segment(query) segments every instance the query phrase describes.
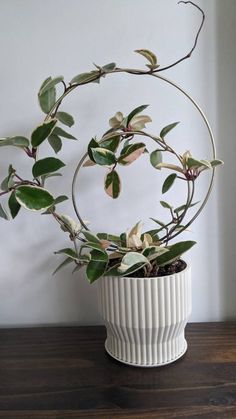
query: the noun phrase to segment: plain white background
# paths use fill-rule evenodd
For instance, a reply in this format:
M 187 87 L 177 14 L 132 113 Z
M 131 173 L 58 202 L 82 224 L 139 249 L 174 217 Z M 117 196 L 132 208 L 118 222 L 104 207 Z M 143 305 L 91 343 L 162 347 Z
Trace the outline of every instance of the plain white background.
M 42 81 L 47 77 L 63 74 L 67 82 L 76 74 L 93 69 L 93 62 L 102 65 L 115 60 L 118 66 L 144 67 L 145 61 L 132 51 L 141 48 L 148 48 L 156 53 L 162 66 L 182 57 L 191 48 L 200 19 L 199 13 L 188 5 L 177 5 L 175 0 L 86 0 L 44 0 L 40 2 L 25 0 L 1 1 L 0 25 L 1 29 L 0 48 L 1 52 L 0 85 L 1 137 L 18 134 L 28 136 L 43 117 L 37 102 L 37 92 Z M 235 54 L 235 20 L 236 5 L 234 1 L 203 0 L 198 2 L 205 10 L 207 18 L 197 49 L 191 59 L 168 71 L 165 75 L 179 84 L 197 100 L 208 117 L 215 133 L 219 156 L 227 162 L 223 169 L 219 169 L 211 198 L 202 215 L 184 236 L 199 242 L 186 256 L 192 267 L 193 293 L 192 321 L 224 320 L 236 316 L 234 267 L 235 249 L 234 238 L 235 224 L 234 163 L 235 147 L 234 130 L 235 100 L 234 74 Z M 0 325 L 18 325 L 64 323 L 97 324 L 101 322 L 98 312 L 96 291 L 97 285 L 88 285 L 83 273 L 71 275 L 69 266 L 55 276 L 50 275 L 62 258 L 53 255 L 54 251 L 69 245 L 68 239 L 50 217 L 22 210 L 19 216 L 12 222 L 0 221 L 1 242 L 0 263 Z M 164 125 L 176 121 L 182 122 L 169 138 L 181 153 L 190 148 L 198 158 L 211 157 L 206 128 L 191 104 L 174 89 L 160 81 L 121 75 L 103 79 L 100 85 L 94 84 L 82 88 L 67 99 L 61 109 L 72 113 L 77 121 L 71 131 L 78 139 L 77 143 L 66 139 L 60 157 L 67 165 L 63 178 L 51 180 L 47 187 L 55 194 L 71 194 L 71 180 L 77 163 L 85 151 L 87 142 L 96 134 L 101 135 L 107 128 L 108 119 L 118 110 L 127 113 L 135 107 L 145 103 L 151 104 L 147 111 L 154 121 L 147 130 L 157 134 Z M 77 197 L 82 216 L 90 221 L 92 230 L 119 233 L 141 219 L 151 228 L 149 217 L 164 217 L 165 213 L 158 204 L 163 175 L 148 166 L 146 158 L 142 158 L 120 172 L 123 186 L 121 199 L 114 202 L 102 192 L 104 172 L 101 168 L 84 169 L 78 186 Z M 24 176 L 30 175 L 30 163 L 21 151 L 1 148 L 0 161 L 0 177 L 5 177 L 9 162 Z M 184 193 L 175 189 L 165 198 L 177 204 L 184 198 Z M 205 174 L 199 182 L 197 196 L 204 196 L 209 179 Z M 75 217 L 70 201 L 60 205 L 60 212 Z M 47 155 L 49 149 L 45 144 L 41 155 Z

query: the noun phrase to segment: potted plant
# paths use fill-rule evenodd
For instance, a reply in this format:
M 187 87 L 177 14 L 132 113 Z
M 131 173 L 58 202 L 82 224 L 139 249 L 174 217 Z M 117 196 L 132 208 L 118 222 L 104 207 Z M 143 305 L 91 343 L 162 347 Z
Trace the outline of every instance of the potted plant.
M 101 66 L 96 65 L 94 70 L 77 75 L 67 85 L 62 76 L 53 78 L 49 76 L 41 85 L 38 96 L 40 106 L 45 115 L 44 121 L 31 133 L 30 138 L 19 136 L 8 137 L 0 139 L 0 146 L 14 146 L 24 153 L 32 167 L 32 179 L 23 179 L 18 169 L 10 164 L 5 178 L 2 182 L 0 196 L 7 201 L 11 217 L 15 218 L 22 208 L 51 215 L 63 231 L 67 233 L 72 245 L 54 253 L 64 255 L 64 259 L 55 272 L 67 264 L 74 264 L 73 273 L 84 267 L 90 284 L 99 279 L 99 291 L 102 313 L 107 330 L 106 350 L 112 356 L 122 362 L 137 366 L 158 366 L 173 362 L 185 353 L 187 346 L 184 336 L 184 330 L 191 308 L 190 283 L 190 268 L 181 256 L 194 245 L 194 240 L 171 242 L 190 225 L 203 208 L 207 200 L 211 189 L 215 167 L 222 164 L 221 160 L 216 159 L 213 136 L 209 124 L 200 108 L 187 93 L 158 73 L 177 64 L 190 56 L 195 48 L 204 19 L 204 14 L 200 8 L 196 6 L 202 13 L 202 21 L 192 49 L 186 56 L 166 67 L 159 67 L 154 53 L 148 50 L 136 50 L 149 61 L 145 70 L 121 68 L 114 63 Z M 209 159 L 202 159 L 192 155 L 190 151 L 176 151 L 168 140 L 168 134 L 178 125 L 177 121 L 161 129 L 158 135 L 146 131 L 146 124 L 151 122 L 151 117 L 142 113 L 148 105 L 140 105 L 125 115 L 119 111 L 109 120 L 109 128 L 100 139 L 93 138 L 89 141 L 87 151 L 78 164 L 73 181 L 73 203 L 79 222 L 66 215 L 60 213 L 58 206 L 68 197 L 64 195 L 56 196 L 46 188 L 49 177 L 60 175 L 59 170 L 65 166 L 64 162 L 56 157 L 39 155 L 46 140 L 57 154 L 62 149 L 63 138 L 76 139 L 60 125 L 71 127 L 74 122 L 73 117 L 60 109 L 64 98 L 75 89 L 90 83 L 98 83 L 104 78 L 117 73 L 121 73 L 158 78 L 174 86 L 189 98 L 202 117 L 207 126 L 213 146 L 213 156 Z M 160 170 L 167 170 L 168 174 L 162 186 L 162 193 L 166 194 L 175 185 L 186 188 L 187 193 L 185 202 L 176 208 L 165 200 L 160 200 L 160 205 L 166 209 L 168 216 L 166 222 L 152 217 L 154 225 L 151 230 L 143 231 L 142 222 L 135 220 L 134 226 L 119 235 L 91 232 L 80 216 L 77 206 L 74 192 L 79 170 L 83 167 L 88 170 L 96 164 L 105 168 L 104 191 L 113 199 L 118 199 L 121 189 L 120 185 L 119 166 L 131 165 L 141 157 L 153 166 L 157 176 Z M 210 185 L 206 197 L 201 204 L 194 202 L 195 183 L 206 171 L 211 172 Z M 189 209 L 198 204 L 198 210 L 191 219 L 186 221 Z M 0 216 L 5 219 L 9 219 L 8 211 L 0 204 Z M 147 150 L 145 139 L 152 139 L 154 146 L 154 150 Z M 64 92 L 57 98 L 57 85 L 63 85 Z M 168 155 L 175 157 L 176 163 L 169 162 Z

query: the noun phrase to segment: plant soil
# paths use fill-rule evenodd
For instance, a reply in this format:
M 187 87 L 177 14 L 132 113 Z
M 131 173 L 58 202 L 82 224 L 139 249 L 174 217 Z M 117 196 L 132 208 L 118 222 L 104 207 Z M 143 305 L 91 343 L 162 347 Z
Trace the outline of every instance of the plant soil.
M 148 277 L 158 277 L 171 275 L 180 272 L 184 270 L 187 266 L 186 262 L 180 259 L 177 260 L 164 266 L 158 267 L 154 267 L 154 268 L 150 273 Z M 128 277 L 141 278 L 145 277 L 145 273 L 143 268 L 142 268 L 129 275 Z M 117 260 L 113 260 L 112 266 L 113 265 L 117 264 Z
M 164 266 L 157 268 L 159 267 L 154 267 L 154 268 L 150 273 L 148 277 L 158 277 L 170 275 L 180 272 L 185 269 L 187 265 L 186 264 L 183 260 L 180 259 Z M 143 269 L 141 269 L 129 275 L 129 277 L 134 277 L 141 278 L 145 277 L 145 273 Z

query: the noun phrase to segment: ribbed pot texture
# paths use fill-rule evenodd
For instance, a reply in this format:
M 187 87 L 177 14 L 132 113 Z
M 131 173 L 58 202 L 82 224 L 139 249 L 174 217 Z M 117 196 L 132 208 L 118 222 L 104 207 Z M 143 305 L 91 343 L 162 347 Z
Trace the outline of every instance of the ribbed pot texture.
M 144 278 L 112 277 L 99 278 L 99 291 L 100 309 L 107 331 L 107 337 L 105 345 L 106 350 L 111 356 L 124 363 L 136 366 L 150 367 L 164 365 L 173 362 L 182 356 L 187 351 L 187 345 L 184 334 L 184 330 L 191 311 L 191 273 L 189 265 L 185 270 L 176 274 L 162 277 Z

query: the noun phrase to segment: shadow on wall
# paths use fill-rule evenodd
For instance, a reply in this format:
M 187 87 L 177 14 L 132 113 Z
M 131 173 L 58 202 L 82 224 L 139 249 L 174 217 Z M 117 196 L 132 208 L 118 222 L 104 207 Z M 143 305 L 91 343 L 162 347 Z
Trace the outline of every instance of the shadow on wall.
M 236 318 L 236 278 L 235 273 L 236 247 L 235 243 L 236 237 L 236 197 L 235 190 L 236 168 L 235 162 L 236 154 L 235 127 L 236 105 L 236 90 L 235 77 L 236 55 L 235 43 L 236 39 L 236 4 L 235 0 L 228 0 L 223 2 L 218 0 L 216 9 L 217 15 L 217 66 L 218 72 L 217 76 L 218 98 L 218 154 L 225 161 L 225 166 L 220 174 L 218 183 L 219 195 L 219 222 L 215 229 L 215 235 L 219 234 L 219 259 L 218 263 L 220 271 L 221 307 L 221 316 L 222 320 L 231 319 Z

